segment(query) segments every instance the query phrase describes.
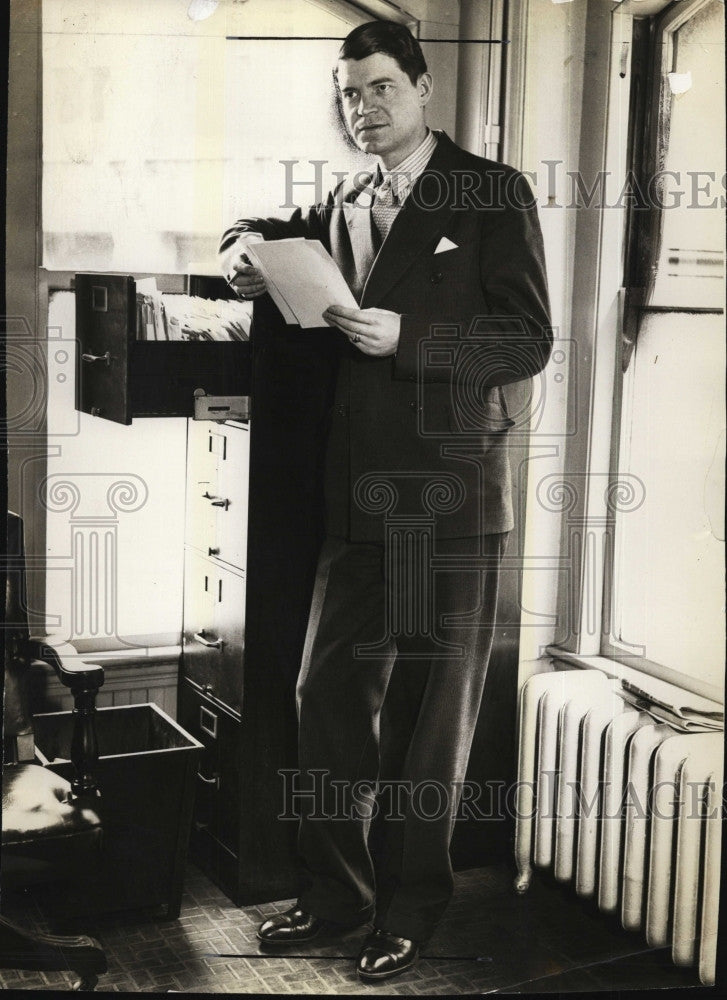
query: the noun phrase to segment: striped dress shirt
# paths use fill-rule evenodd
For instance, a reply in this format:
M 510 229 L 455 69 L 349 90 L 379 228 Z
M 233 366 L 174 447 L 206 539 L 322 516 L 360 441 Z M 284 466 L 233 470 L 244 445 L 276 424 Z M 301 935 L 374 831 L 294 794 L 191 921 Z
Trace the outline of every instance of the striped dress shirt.
M 387 170 L 380 161 L 373 179 L 374 197 L 371 209 L 372 218 L 381 242 L 385 240 L 401 208 L 416 182 L 424 171 L 437 144 L 437 136 L 428 128 L 426 137 L 420 145 L 393 169 Z

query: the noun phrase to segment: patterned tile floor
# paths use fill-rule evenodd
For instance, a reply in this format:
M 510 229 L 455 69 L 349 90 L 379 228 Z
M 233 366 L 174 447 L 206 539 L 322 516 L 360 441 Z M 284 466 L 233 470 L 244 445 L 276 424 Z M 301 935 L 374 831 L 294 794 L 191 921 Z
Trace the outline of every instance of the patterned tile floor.
M 446 916 L 414 969 L 378 987 L 362 984 L 357 977 L 352 963 L 367 929 L 363 928 L 287 954 L 269 955 L 260 951 L 254 932 L 260 921 L 289 902 L 238 908 L 194 866 L 189 865 L 181 918 L 171 922 L 140 913 L 101 917 L 83 929 L 92 932 L 106 948 L 109 970 L 100 980 L 98 989 L 112 992 L 282 994 L 473 995 L 485 993 L 576 992 L 699 986 L 695 971 L 674 968 L 667 951 L 649 951 L 638 935 L 630 935 L 562 888 L 537 877 L 526 896 L 518 897 L 511 888 L 513 874 L 501 866 L 458 873 L 455 896 Z M 69 974 L 0 971 L 0 989 L 69 989 Z M 45 925 L 33 900 L 7 897 L 3 913 L 28 928 L 43 929 Z

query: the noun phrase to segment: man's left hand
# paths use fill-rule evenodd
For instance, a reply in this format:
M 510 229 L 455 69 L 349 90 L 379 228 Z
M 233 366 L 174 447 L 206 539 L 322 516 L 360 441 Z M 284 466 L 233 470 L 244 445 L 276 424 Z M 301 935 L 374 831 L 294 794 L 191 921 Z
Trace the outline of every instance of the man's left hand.
M 393 355 L 397 350 L 399 341 L 401 318 L 399 314 L 386 310 L 375 308 L 360 310 L 331 304 L 322 316 L 327 323 L 340 329 L 359 350 L 370 356 L 383 357 Z

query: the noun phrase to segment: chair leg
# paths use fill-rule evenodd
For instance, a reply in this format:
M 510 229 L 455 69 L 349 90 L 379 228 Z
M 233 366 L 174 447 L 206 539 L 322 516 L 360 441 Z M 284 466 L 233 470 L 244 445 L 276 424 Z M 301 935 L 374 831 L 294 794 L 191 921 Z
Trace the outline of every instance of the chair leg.
M 108 971 L 105 954 L 99 942 L 88 936 L 70 936 L 48 935 L 26 931 L 0 915 L 0 968 L 36 971 L 72 971 L 80 977 L 73 989 L 93 990 L 98 980 L 98 974 Z

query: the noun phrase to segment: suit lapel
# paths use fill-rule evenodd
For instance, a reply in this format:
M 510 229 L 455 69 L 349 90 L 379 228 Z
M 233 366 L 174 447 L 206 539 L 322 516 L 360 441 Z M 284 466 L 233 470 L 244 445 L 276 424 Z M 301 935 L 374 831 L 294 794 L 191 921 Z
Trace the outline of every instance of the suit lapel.
M 451 171 L 456 164 L 457 148 L 444 133 L 440 133 L 437 145 L 427 167 L 416 183 L 397 216 L 369 272 L 361 298 L 361 308 L 375 306 L 399 280 L 423 250 L 445 227 L 454 210 L 451 206 Z M 439 182 L 432 181 L 433 173 L 439 175 Z
M 356 298 L 360 301 L 365 282 L 376 256 L 372 226 L 372 220 L 370 208 L 370 196 L 368 191 L 365 191 L 353 201 L 344 204 L 344 213 L 348 229 L 356 271 L 356 286 L 353 290 Z
M 364 204 L 369 186 L 365 178 L 361 177 L 355 187 L 352 183 L 343 193 L 338 207 L 334 208 L 331 223 L 331 234 L 332 254 L 357 300 L 360 300 L 365 280 L 375 256 L 371 226 L 371 218 L 368 203 Z

